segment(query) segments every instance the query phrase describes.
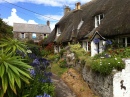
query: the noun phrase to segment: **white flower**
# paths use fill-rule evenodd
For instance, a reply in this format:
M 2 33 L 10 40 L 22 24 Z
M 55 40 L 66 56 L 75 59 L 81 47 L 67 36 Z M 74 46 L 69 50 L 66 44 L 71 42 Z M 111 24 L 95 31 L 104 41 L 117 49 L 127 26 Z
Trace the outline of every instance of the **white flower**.
M 110 64 L 109 62 L 108 64 Z
M 117 60 L 117 58 L 114 59 Z
M 118 62 L 119 64 L 121 63 L 119 62 Z
M 101 63 L 100 65 L 102 65 Z
M 103 59 L 105 57 L 100 57 Z

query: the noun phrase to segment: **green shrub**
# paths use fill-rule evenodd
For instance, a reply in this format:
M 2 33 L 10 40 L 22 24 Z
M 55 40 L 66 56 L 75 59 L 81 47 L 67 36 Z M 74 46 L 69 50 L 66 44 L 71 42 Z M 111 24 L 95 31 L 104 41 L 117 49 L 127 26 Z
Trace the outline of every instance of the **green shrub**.
M 91 66 L 92 70 L 93 70 L 97 72 L 98 72 L 103 75 L 107 75 L 111 74 L 111 73 L 113 69 L 122 70 L 125 66 L 125 65 L 121 59 L 122 58 L 106 58 L 108 59 L 103 59 L 93 60 L 92 64 L 91 62 Z
M 48 59 L 52 61 L 52 62 L 55 61 L 57 62 L 60 58 L 59 54 L 50 54 L 48 57 Z
M 60 55 L 60 57 L 62 57 L 65 51 L 65 49 L 61 49 L 59 53 Z
M 62 58 L 62 59 L 59 60 L 58 63 L 61 68 L 65 68 L 67 63 L 66 64 L 66 60 Z
M 41 56 L 45 57 L 51 54 L 51 52 L 49 51 L 44 49 L 44 50 L 41 51 Z

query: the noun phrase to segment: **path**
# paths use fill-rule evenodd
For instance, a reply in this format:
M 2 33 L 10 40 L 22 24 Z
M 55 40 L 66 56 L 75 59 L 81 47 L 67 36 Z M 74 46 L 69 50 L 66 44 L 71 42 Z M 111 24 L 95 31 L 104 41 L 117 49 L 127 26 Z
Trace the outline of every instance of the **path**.
M 75 93 L 72 92 L 68 86 L 64 83 L 62 79 L 60 79 L 57 75 L 53 74 L 52 78 L 52 82 L 53 80 L 55 87 L 56 85 L 56 91 L 55 89 L 56 93 L 56 97 L 76 97 Z

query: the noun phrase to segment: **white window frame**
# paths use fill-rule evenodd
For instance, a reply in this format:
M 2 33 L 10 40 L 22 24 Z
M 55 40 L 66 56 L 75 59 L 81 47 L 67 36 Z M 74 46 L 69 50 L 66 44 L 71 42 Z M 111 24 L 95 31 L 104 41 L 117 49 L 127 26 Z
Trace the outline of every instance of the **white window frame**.
M 84 22 L 82 19 L 79 24 L 77 29 L 79 30 L 83 24 Z
M 59 27 L 57 27 L 57 36 L 60 36 L 61 32 Z
M 98 14 L 100 15 L 96 15 L 95 18 L 95 28 L 99 26 L 100 24 L 102 19 L 103 19 L 104 18 L 104 14 Z M 103 17 L 101 20 L 101 18 L 102 15 Z
M 21 33 L 21 38 L 25 38 L 25 33 Z
M 35 39 L 37 38 L 37 35 L 38 34 L 34 33 L 32 33 L 32 39 Z M 34 34 L 35 34 L 36 37 L 34 38 L 33 37 Z
M 125 40 L 124 41 L 124 46 L 122 47 L 128 47 L 128 38 L 130 38 L 130 37 L 123 37 L 122 38 L 118 38 L 118 43 L 121 43 L 122 39 L 124 38 Z M 130 43 L 129 42 L 129 44 L 130 44 Z M 122 44 L 123 44 L 123 43 L 122 43 Z

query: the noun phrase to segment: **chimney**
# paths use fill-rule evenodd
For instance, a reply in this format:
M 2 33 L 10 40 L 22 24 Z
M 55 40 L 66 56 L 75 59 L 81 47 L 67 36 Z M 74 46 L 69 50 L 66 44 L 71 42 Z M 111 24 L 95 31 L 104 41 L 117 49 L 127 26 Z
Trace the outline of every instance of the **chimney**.
M 75 10 L 80 10 L 81 8 L 81 3 L 79 2 L 78 1 L 75 5 Z
M 51 27 L 50 26 L 50 21 L 48 19 L 47 24 L 47 26 Z
M 70 11 L 72 10 L 68 7 L 70 6 L 65 6 L 64 11 L 64 15 Z

